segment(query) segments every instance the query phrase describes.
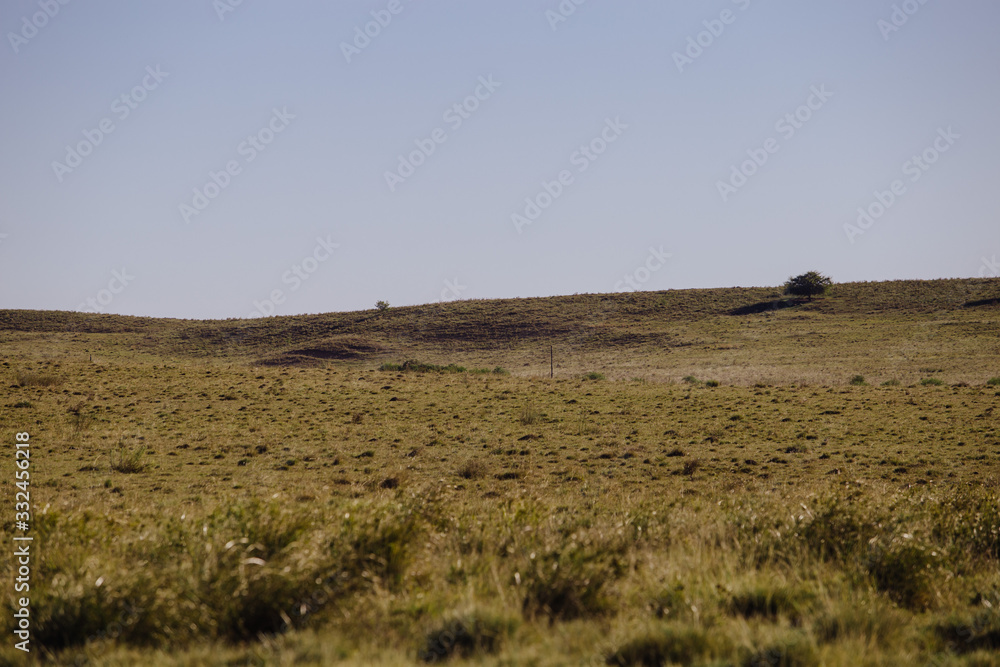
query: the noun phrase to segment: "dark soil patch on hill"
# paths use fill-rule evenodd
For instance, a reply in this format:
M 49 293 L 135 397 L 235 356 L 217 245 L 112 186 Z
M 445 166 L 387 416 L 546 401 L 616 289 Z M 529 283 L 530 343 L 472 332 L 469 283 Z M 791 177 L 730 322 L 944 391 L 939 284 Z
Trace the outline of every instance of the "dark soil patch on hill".
M 327 361 L 339 361 L 360 360 L 384 353 L 386 350 L 384 346 L 376 342 L 356 337 L 347 337 L 343 338 L 330 338 L 313 343 L 307 347 L 279 352 L 265 357 L 259 360 L 260 364 L 270 366 L 315 365 Z

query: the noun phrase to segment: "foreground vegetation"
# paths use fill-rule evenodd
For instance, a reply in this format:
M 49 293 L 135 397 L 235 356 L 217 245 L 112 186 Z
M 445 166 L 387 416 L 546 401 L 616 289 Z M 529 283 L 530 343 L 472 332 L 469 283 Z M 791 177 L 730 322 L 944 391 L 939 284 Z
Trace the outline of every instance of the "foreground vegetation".
M 34 444 L 32 610 L 36 660 L 58 664 L 129 665 L 414 664 L 447 660 L 469 665 L 994 665 L 1000 642 L 1000 443 L 994 412 L 999 396 L 995 305 L 881 314 L 890 330 L 910 330 L 910 358 L 887 356 L 819 375 L 829 356 L 886 336 L 863 311 L 839 315 L 819 301 L 743 315 L 739 355 L 785 359 L 785 370 L 725 371 L 724 351 L 634 346 L 650 371 L 601 361 L 629 344 L 605 333 L 606 349 L 589 340 L 549 379 L 547 362 L 523 367 L 517 346 L 507 354 L 476 338 L 428 338 L 368 357 L 336 361 L 300 352 L 333 347 L 327 331 L 251 355 L 158 349 L 152 341 L 140 352 L 141 329 L 115 333 L 39 332 L 23 322 L 38 315 L 8 313 L 0 369 L 0 421 L 7 432 L 30 430 Z M 729 311 L 680 324 L 707 341 L 734 336 Z M 609 319 L 632 336 L 661 326 L 654 318 Z M 823 331 L 824 348 L 807 345 L 799 326 Z M 25 664 L 8 642 L 0 650 L 0 664 Z M 7 545 L 15 531 L 9 511 L 0 524 Z M 3 477 L 3 497 L 13 498 L 12 474 Z M 14 563 L 3 560 L 2 578 L 12 581 Z M 11 638 L 11 613 L 3 614 L 4 633 Z M 8 586 L 3 603 L 12 610 L 14 593 Z

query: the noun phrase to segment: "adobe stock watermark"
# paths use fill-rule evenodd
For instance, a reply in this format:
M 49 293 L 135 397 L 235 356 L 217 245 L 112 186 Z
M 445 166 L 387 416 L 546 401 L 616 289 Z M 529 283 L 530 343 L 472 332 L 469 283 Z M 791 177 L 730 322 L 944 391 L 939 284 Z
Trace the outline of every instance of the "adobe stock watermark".
M 220 171 L 209 171 L 207 180 L 203 186 L 194 188 L 191 201 L 180 204 L 178 208 L 181 218 L 186 224 L 190 224 L 192 217 L 199 215 L 226 189 L 231 185 L 234 177 L 242 173 L 243 167 L 256 159 L 288 126 L 296 116 L 288 112 L 287 107 L 281 109 L 273 108 L 271 117 L 265 125 L 255 133 L 248 136 L 236 146 L 236 153 L 244 160 L 230 159 Z
M 985 257 L 982 258 L 982 264 L 978 274 L 980 278 L 996 278 L 1000 277 L 1000 261 L 999 263 L 995 254 L 990 260 Z
M 866 206 L 857 208 L 858 217 L 855 224 L 845 223 L 843 228 L 848 241 L 852 244 L 888 212 L 901 197 L 907 193 L 907 186 L 903 179 L 896 179 L 890 183 L 887 190 L 874 192 L 874 200 Z M 961 135 L 957 134 L 950 127 L 937 129 L 938 135 L 930 145 L 918 154 L 914 155 L 901 166 L 902 174 L 909 177 L 909 183 L 916 183 L 947 152 L 952 148 Z
M 443 302 L 450 301 L 459 299 L 464 291 L 468 289 L 468 287 L 460 284 L 459 279 L 457 277 L 453 280 L 444 279 L 444 287 L 441 291 L 439 302 Z
M 384 177 L 390 192 L 395 192 L 397 187 L 415 174 L 418 168 L 425 164 L 428 158 L 436 152 L 438 146 L 446 142 L 449 137 L 448 131 L 438 126 L 427 137 L 413 140 L 416 148 L 405 155 L 399 154 L 397 168 L 393 171 L 385 170 Z M 502 86 L 502 82 L 495 81 L 492 74 L 485 76 L 479 76 L 477 85 L 470 95 L 446 109 L 442 116 L 443 121 L 449 125 L 450 132 L 454 133 L 480 108 L 481 104 L 492 97 L 496 90 Z
M 234 12 L 238 7 L 242 5 L 244 0 L 213 0 L 212 5 L 221 23 L 226 19 L 226 14 Z
M 708 19 L 702 22 L 705 29 L 692 36 L 688 36 L 686 48 L 682 51 L 675 51 L 672 55 L 674 62 L 680 73 L 684 72 L 685 68 L 691 65 L 725 33 L 727 26 L 734 24 L 738 16 L 732 9 L 725 9 L 720 12 L 718 18 Z M 740 11 L 746 11 L 750 6 L 752 0 L 732 0 L 733 4 L 737 5 Z
M 882 36 L 884 41 L 888 42 L 892 34 L 899 31 L 903 26 L 907 24 L 911 17 L 917 14 L 923 6 L 927 4 L 928 0 L 904 0 L 901 4 L 892 4 L 892 11 L 888 19 L 878 19 L 877 26 Z
M 84 159 L 93 153 L 96 148 L 117 128 L 112 117 L 106 117 L 98 122 L 97 127 L 83 130 L 83 139 L 73 146 L 67 145 L 64 162 L 53 161 L 51 165 L 58 182 L 62 183 L 66 176 L 83 164 Z M 125 121 L 148 96 L 150 92 L 158 88 L 169 73 L 161 71 L 160 65 L 145 67 L 146 74 L 139 83 L 129 91 L 115 98 L 109 108 L 119 122 Z
M 555 32 L 560 24 L 565 22 L 576 13 L 578 7 L 586 3 L 588 0 L 561 0 L 553 11 L 553 9 L 546 10 L 545 15 L 552 31 Z
M 543 212 L 553 205 L 576 180 L 572 170 L 566 169 L 559 172 L 553 181 L 541 181 L 542 188 L 536 195 L 525 198 L 525 205 L 522 210 L 511 215 L 511 221 L 518 234 L 523 234 L 523 228 L 532 224 L 539 219 Z M 577 173 L 583 173 L 606 152 L 611 144 L 615 143 L 629 126 L 621 121 L 619 116 L 614 119 L 606 118 L 604 126 L 598 135 L 572 153 L 569 159 L 570 164 L 576 168 Z
M 112 277 L 108 283 L 106 288 L 99 290 L 95 297 L 89 297 L 77 306 L 77 311 L 81 312 L 102 313 L 113 301 L 116 295 L 122 293 L 131 282 L 135 280 L 135 276 L 129 274 L 124 266 L 120 271 L 115 270 L 111 271 Z
M 730 197 L 735 194 L 767 163 L 771 156 L 780 151 L 781 145 L 777 138 L 770 137 L 758 148 L 747 149 L 748 159 L 737 165 L 732 165 L 729 179 L 717 181 L 716 186 L 724 204 L 727 203 Z M 784 140 L 788 141 L 812 119 L 815 113 L 821 109 L 833 95 L 823 84 L 810 88 L 811 93 L 804 103 L 793 111 L 778 119 L 774 127 Z
M 40 30 L 47 26 L 52 19 L 59 14 L 61 7 L 67 5 L 72 0 L 40 0 L 37 4 L 40 10 L 29 16 L 22 16 L 21 29 L 17 32 L 8 32 L 7 37 L 15 54 L 19 53 L 20 49 L 38 34 Z
M 344 41 L 340 42 L 340 48 L 348 64 L 350 64 L 355 56 L 360 55 L 372 42 L 376 38 L 392 23 L 393 17 L 399 15 L 406 8 L 400 0 L 389 0 L 384 9 L 372 10 L 370 13 L 373 19 L 362 26 L 355 26 L 353 38 L 350 43 Z
M 617 292 L 624 291 L 624 287 L 627 286 L 634 291 L 642 290 L 642 286 L 650 280 L 653 274 L 660 270 L 673 255 L 664 251 L 662 246 L 655 248 L 651 246 L 648 249 L 649 253 L 646 258 L 645 262 L 639 266 L 632 272 L 623 276 L 623 279 L 615 283 L 613 291 Z
M 339 248 L 341 244 L 333 243 L 329 234 L 325 238 L 317 237 L 316 244 L 311 253 L 285 271 L 281 277 L 282 284 L 290 286 L 288 291 L 295 292 L 319 269 L 320 265 L 329 260 L 335 250 Z M 287 300 L 284 290 L 276 288 L 271 291 L 266 299 L 252 301 L 255 309 L 248 314 L 248 318 L 266 317 L 274 314 L 277 306 L 282 304 Z

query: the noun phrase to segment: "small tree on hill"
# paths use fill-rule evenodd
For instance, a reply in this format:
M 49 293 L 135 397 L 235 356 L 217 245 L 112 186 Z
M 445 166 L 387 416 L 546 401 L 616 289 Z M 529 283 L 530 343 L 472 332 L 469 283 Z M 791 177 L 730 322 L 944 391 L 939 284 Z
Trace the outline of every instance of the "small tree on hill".
M 785 293 L 797 296 L 806 296 L 810 301 L 813 296 L 825 294 L 832 283 L 831 279 L 814 271 L 811 271 L 804 274 L 790 278 L 785 284 Z

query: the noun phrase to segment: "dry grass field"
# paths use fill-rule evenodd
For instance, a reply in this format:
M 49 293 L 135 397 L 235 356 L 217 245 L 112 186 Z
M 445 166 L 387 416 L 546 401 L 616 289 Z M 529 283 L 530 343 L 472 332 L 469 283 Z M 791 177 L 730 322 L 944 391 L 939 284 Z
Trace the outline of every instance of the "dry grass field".
M 443 662 L 465 665 L 699 665 L 703 666 L 1000 665 L 1000 373 L 1000 280 L 837 284 L 827 298 L 790 302 L 772 288 L 740 288 L 453 303 L 341 314 L 203 322 L 27 311 L 0 311 L 0 420 L 6 440 L 25 430 L 31 434 L 32 652 L 27 662 L 12 640 L 17 594 L 5 583 L 1 664 L 154 665 L 407 665 Z M 14 544 L 14 454 L 3 464 L 3 543 Z M 16 564 L 4 558 L 2 581 L 13 582 Z

